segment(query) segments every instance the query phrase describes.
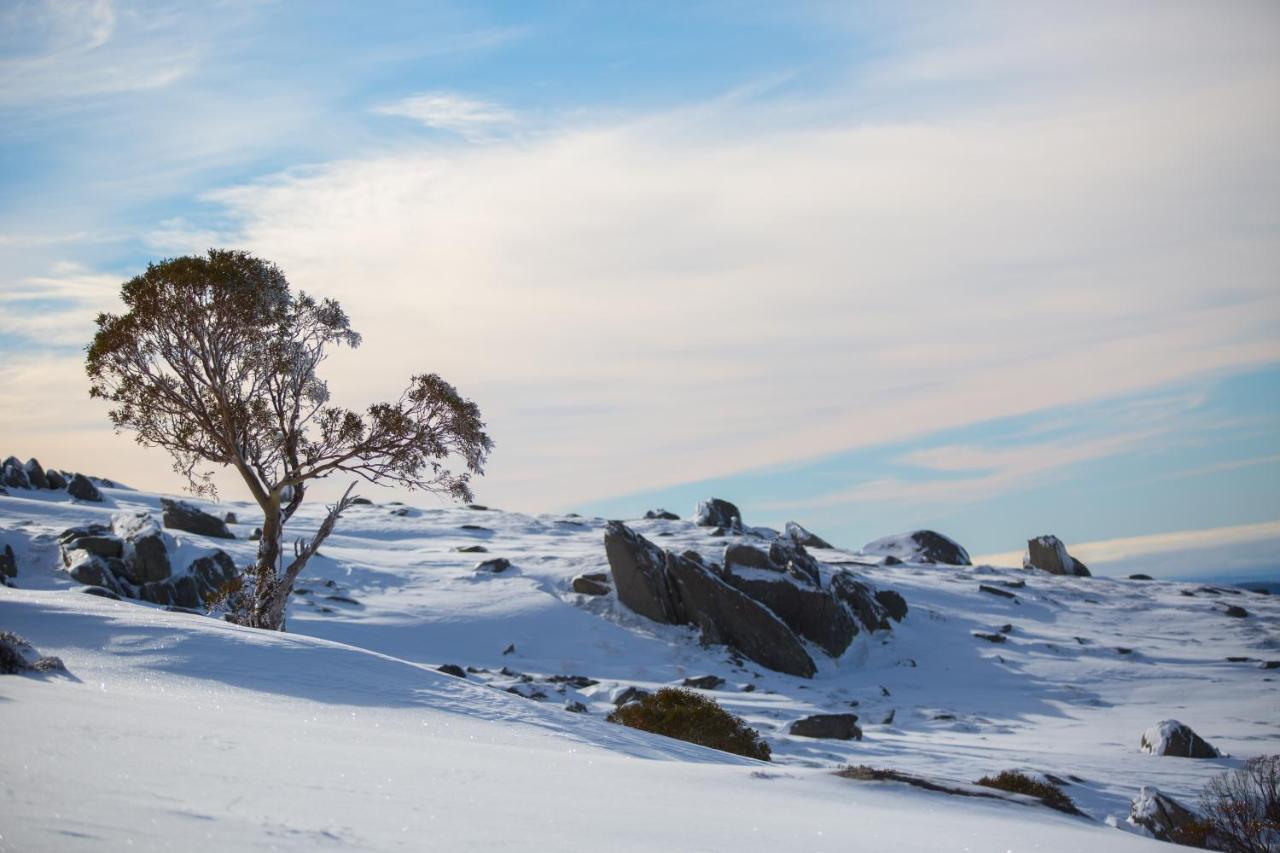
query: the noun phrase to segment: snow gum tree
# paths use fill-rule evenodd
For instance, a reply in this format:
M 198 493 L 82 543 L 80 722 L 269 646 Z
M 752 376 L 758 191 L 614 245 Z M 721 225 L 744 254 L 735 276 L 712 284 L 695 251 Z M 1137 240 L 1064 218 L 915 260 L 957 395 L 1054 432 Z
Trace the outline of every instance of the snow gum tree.
M 309 539 L 297 539 L 286 562 L 283 531 L 316 479 L 346 473 L 376 484 L 396 484 L 471 501 L 470 476 L 481 474 L 492 445 L 477 407 L 436 374 L 415 375 L 397 401 L 372 404 L 362 413 L 330 404 L 328 387 L 316 372 L 333 346 L 357 347 L 361 341 L 338 302 L 292 293 L 284 275 L 275 265 L 240 251 L 210 250 L 206 256 L 179 257 L 154 264 L 122 286 L 125 314 L 100 314 L 86 361 L 91 396 L 111 402 L 110 417 L 117 431 L 133 432 L 140 445 L 167 449 L 192 493 L 216 498 L 212 468 L 230 466 L 238 473 L 265 516 L 255 564 L 243 568 L 239 584 L 227 592 L 231 619 L 254 627 L 283 630 L 285 608 L 296 579 L 351 503 L 355 479 Z

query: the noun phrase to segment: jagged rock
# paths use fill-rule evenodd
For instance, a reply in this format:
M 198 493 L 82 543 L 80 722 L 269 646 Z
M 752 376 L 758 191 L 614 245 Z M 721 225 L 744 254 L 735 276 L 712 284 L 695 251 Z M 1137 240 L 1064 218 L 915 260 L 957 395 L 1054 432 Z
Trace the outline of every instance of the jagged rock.
M 1157 841 L 1176 842 L 1187 837 L 1186 833 L 1194 828 L 1199 821 L 1197 815 L 1172 798 L 1165 795 L 1152 786 L 1142 786 L 1138 795 L 1132 802 L 1128 824 L 1148 830 Z
M 67 492 L 73 497 L 83 501 L 98 502 L 103 501 L 103 496 L 96 486 L 84 475 L 77 473 L 72 476 L 67 486 Z
M 1055 535 L 1044 535 L 1029 540 L 1023 560 L 1023 569 L 1039 569 L 1051 574 L 1090 577 L 1091 573 L 1084 564 L 1069 554 L 1065 546 Z
M 16 556 L 11 546 L 6 544 L 0 554 L 0 576 L 11 578 L 16 577 L 17 573 L 17 569 Z
M 31 488 L 42 489 L 49 489 L 50 487 L 46 473 L 36 458 L 31 458 L 24 464 L 24 470 Z
M 79 550 L 85 551 L 100 557 L 109 557 L 122 558 L 124 554 L 124 543 L 120 538 L 112 534 L 109 528 L 96 524 L 78 528 L 73 528 L 62 533 L 59 538 L 64 551 Z
M 832 547 L 827 541 L 812 533 L 796 522 L 788 520 L 784 527 L 783 537 L 801 546 L 828 549 Z
M 461 667 L 455 664 L 444 664 L 436 668 L 439 672 L 466 680 L 467 676 L 465 670 Z
M 811 738 L 849 740 L 862 740 L 862 731 L 857 725 L 858 715 L 849 713 L 841 714 L 818 714 L 793 722 L 788 730 L 791 735 Z
M 853 617 L 833 594 L 790 576 L 748 567 L 730 561 L 732 546 L 727 550 L 723 578 L 725 582 L 766 606 L 794 632 L 816 644 L 833 657 L 837 657 L 846 650 L 859 631 Z
M 875 599 L 884 609 L 892 620 L 900 623 L 908 613 L 908 606 L 903 596 L 895 590 L 877 590 L 874 594 Z
M 66 671 L 65 665 L 58 657 L 42 656 L 23 638 L 9 631 L 0 631 L 0 674 L 15 674 L 32 671 L 39 672 Z
M 8 457 L 0 468 L 0 481 L 6 486 L 17 489 L 30 489 L 30 483 L 23 466 L 15 457 Z
M 858 579 L 849 571 L 841 570 L 832 576 L 830 583 L 831 591 L 835 597 L 846 604 L 868 630 L 886 630 L 891 627 L 885 609 L 877 600 L 873 588 Z
M 478 572 L 495 574 L 502 573 L 508 570 L 513 566 L 511 562 L 508 558 L 500 557 L 477 563 L 473 571 Z
M 1219 758 L 1219 751 L 1198 735 L 1188 726 L 1176 720 L 1163 720 L 1150 728 L 1141 736 L 1140 749 L 1144 752 L 1155 755 L 1197 758 Z
M 690 620 L 700 628 L 705 642 L 727 644 L 751 659 L 774 670 L 803 677 L 813 677 L 817 668 L 792 630 L 766 607 L 714 575 L 705 566 L 668 552 L 666 556 L 666 574 L 671 580 Z
M 54 469 L 48 469 L 45 473 L 48 484 L 48 488 L 54 490 L 62 490 L 67 488 L 68 482 L 66 478 L 61 472 Z
M 664 509 L 648 510 L 644 516 L 645 519 L 654 520 L 679 520 L 679 516 Z
M 586 577 L 582 574 L 573 578 L 571 584 L 572 591 L 576 593 L 595 596 L 607 595 L 611 589 L 606 583 Z
M 605 548 L 619 600 L 631 610 L 654 621 L 667 624 L 683 624 L 686 620 L 684 612 L 669 583 L 665 570 L 665 558 L 662 550 L 620 522 L 612 521 L 607 524 L 604 536 Z
M 861 554 L 884 556 L 886 565 L 890 565 L 889 557 L 902 562 L 953 565 L 972 565 L 966 550 L 950 538 L 931 530 L 920 530 L 882 538 L 862 546 Z
M 649 691 L 633 686 L 629 686 L 614 697 L 613 702 L 616 707 L 621 707 L 632 702 L 637 702 L 651 695 Z
M 698 502 L 694 515 L 694 523 L 699 526 L 724 528 L 736 530 L 741 530 L 741 513 L 735 505 L 718 497 Z
M 682 683 L 682 686 L 692 688 L 707 690 L 714 690 L 726 684 L 724 679 L 714 675 L 708 675 L 706 676 L 685 678 Z
M 234 535 L 227 527 L 223 520 L 199 509 L 189 503 L 162 498 L 161 503 L 163 511 L 163 527 L 215 538 L 234 539 Z

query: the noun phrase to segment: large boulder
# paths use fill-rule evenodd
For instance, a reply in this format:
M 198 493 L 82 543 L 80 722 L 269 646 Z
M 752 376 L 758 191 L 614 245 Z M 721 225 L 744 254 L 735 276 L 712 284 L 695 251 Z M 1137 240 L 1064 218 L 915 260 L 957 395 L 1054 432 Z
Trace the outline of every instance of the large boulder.
M 0 466 L 0 482 L 11 488 L 22 489 L 27 489 L 31 487 L 23 464 L 16 457 L 10 456 Z
M 50 489 L 49 481 L 43 468 L 35 458 L 31 458 L 24 464 L 24 470 L 28 479 L 31 488 L 44 489 Z
M 710 527 L 716 527 L 736 530 L 741 529 L 741 514 L 739 510 L 734 504 L 719 498 L 712 498 L 698 502 L 694 515 L 694 523 L 699 526 Z
M 885 608 L 877 599 L 875 589 L 869 584 L 860 580 L 846 569 L 833 574 L 830 581 L 830 589 L 833 595 L 847 606 L 868 630 L 886 630 L 891 627 Z
M 205 512 L 186 502 L 161 499 L 164 527 L 214 538 L 235 539 L 234 535 L 227 527 L 223 519 Z
M 787 521 L 782 536 L 801 546 L 828 549 L 832 547 L 827 541 L 809 531 L 795 521 Z
M 713 574 L 710 569 L 686 557 L 667 552 L 665 570 L 673 583 L 689 619 L 701 629 L 705 642 L 729 644 L 747 657 L 771 669 L 796 676 L 811 677 L 816 673 L 816 666 L 792 630 L 768 608 Z
M 1140 747 L 1142 751 L 1153 755 L 1195 758 L 1219 758 L 1219 751 L 1198 735 L 1188 726 L 1176 720 L 1163 720 L 1150 728 L 1141 736 Z
M 683 610 L 669 583 L 665 570 L 665 559 L 662 549 L 647 540 L 620 522 L 612 521 L 607 524 L 604 537 L 606 553 L 619 600 L 633 611 L 654 621 L 670 624 L 683 624 L 686 620 Z
M 1142 786 L 1138 795 L 1132 802 L 1128 823 L 1145 830 L 1158 840 L 1175 843 L 1186 840 L 1196 831 L 1199 820 L 1196 814 L 1171 797 L 1163 794 L 1153 786 Z
M 1028 540 L 1027 550 L 1023 558 L 1024 569 L 1038 569 L 1052 574 L 1088 577 L 1092 575 L 1085 565 L 1070 555 L 1061 540 L 1052 535 L 1044 535 Z
M 863 546 L 861 553 L 889 558 L 908 563 L 959 565 L 971 565 L 970 557 L 966 550 L 952 539 L 932 530 L 918 530 L 877 539 Z
M 68 482 L 62 473 L 54 469 L 48 469 L 45 473 L 49 489 L 56 490 L 63 490 L 67 488 Z
M 763 570 L 736 562 L 734 545 L 726 548 L 723 578 L 725 582 L 766 606 L 794 632 L 819 646 L 830 656 L 837 657 L 846 650 L 858 632 L 853 616 L 831 593 L 818 587 L 805 576 L 798 577 L 773 570 Z
M 75 473 L 67 485 L 67 492 L 73 497 L 83 501 L 100 502 L 104 499 L 98 488 L 86 477 L 79 473 Z
M 875 601 L 882 606 L 890 618 L 897 622 L 901 622 L 906 616 L 908 612 L 908 606 L 903 596 L 894 590 L 876 590 L 874 594 Z
M 788 730 L 791 735 L 811 738 L 849 740 L 862 740 L 862 730 L 857 726 L 858 715 L 850 713 L 813 715 L 793 722 Z

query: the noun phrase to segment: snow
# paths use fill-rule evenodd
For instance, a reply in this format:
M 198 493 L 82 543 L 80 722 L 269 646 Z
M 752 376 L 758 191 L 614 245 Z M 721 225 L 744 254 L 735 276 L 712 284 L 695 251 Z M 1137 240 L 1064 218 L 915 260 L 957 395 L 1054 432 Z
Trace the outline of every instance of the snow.
M 107 487 L 103 506 L 13 495 L 0 498 L 0 537 L 17 552 L 19 589 L 0 589 L 0 624 L 65 662 L 70 675 L 0 678 L 0 849 L 172 849 L 178 837 L 191 850 L 474 849 L 516 844 L 554 850 L 1163 850 L 1122 828 L 1143 785 L 1191 803 L 1206 780 L 1252 755 L 1280 751 L 1280 688 L 1261 661 L 1280 658 L 1280 600 L 1232 591 L 1204 592 L 1199 585 L 1050 576 L 1013 569 L 908 565 L 858 568 L 876 586 L 901 591 L 912 611 L 891 633 L 862 634 L 839 660 L 810 650 L 821 671 L 811 680 L 735 664 L 723 648 L 700 646 L 693 628 L 653 624 L 621 607 L 614 596 L 577 596 L 568 585 L 578 573 L 606 570 L 601 520 L 424 506 L 401 518 L 384 506 L 354 506 L 304 574 L 289 611 L 289 634 L 259 632 L 134 602 L 114 602 L 78 593 L 57 560 L 57 533 L 123 511 L 157 511 L 159 496 Z M 608 724 L 611 698 L 630 685 L 649 690 L 710 673 L 727 681 L 710 694 L 768 738 L 776 761 L 764 764 Z M 837 778 L 831 771 L 848 763 L 888 767 L 960 785 L 1008 768 L 1056 776 L 1091 821 L 1018 802 L 955 797 L 890 783 Z M 1137 746 L 1146 726 L 1175 714 L 1231 757 L 1197 760 L 1146 755 Z M 726 541 L 686 522 L 627 522 L 665 548 L 719 558 Z M 790 737 L 787 726 L 805 715 L 854 711 L 865 740 L 842 742 Z M 262 520 L 248 503 L 228 503 L 239 519 L 234 542 L 181 534 L 183 549 L 224 548 L 243 564 L 257 547 L 243 537 Z M 509 557 L 512 570 L 482 577 L 472 572 L 478 558 Z M 978 593 L 978 585 L 1026 581 L 1013 600 Z M 324 515 L 320 506 L 303 506 L 294 535 L 305 535 Z M 434 671 L 444 662 L 486 670 L 461 679 Z M 1004 644 L 989 644 L 969 635 L 1013 625 Z M 578 674 L 598 682 L 580 688 L 548 677 Z M 1225 601 L 1247 607 L 1249 619 L 1224 617 Z M 507 692 L 508 686 L 547 698 L 537 702 Z M 454 549 L 484 543 L 484 556 Z M 587 706 L 587 715 L 563 710 L 574 701 Z

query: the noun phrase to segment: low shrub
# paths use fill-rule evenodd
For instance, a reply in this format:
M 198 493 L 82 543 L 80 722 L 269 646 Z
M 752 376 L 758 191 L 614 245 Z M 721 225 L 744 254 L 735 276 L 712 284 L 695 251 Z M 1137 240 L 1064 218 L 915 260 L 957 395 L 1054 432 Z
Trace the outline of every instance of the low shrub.
M 1232 853 L 1277 853 L 1280 849 L 1280 754 L 1252 758 L 1242 767 L 1214 778 L 1206 785 L 1200 800 L 1202 816 L 1210 831 L 1214 847 Z
M 1071 799 L 1056 785 L 1050 782 L 1039 780 L 1021 772 L 1006 770 L 993 777 L 985 776 L 976 781 L 977 785 L 1019 794 L 1028 795 L 1039 799 L 1046 805 L 1057 810 L 1072 814 L 1082 814 Z
M 771 756 L 770 748 L 755 730 L 747 726 L 743 720 L 726 711 L 714 700 L 689 690 L 678 688 L 664 688 L 637 701 L 622 706 L 608 715 L 607 721 L 752 758 L 768 761 Z

